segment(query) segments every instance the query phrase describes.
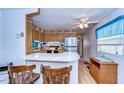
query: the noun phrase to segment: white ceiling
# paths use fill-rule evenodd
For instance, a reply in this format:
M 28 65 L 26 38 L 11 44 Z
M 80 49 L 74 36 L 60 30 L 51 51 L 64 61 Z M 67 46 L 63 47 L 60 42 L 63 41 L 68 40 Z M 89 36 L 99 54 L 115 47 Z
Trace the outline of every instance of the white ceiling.
M 116 9 L 114 8 L 43 8 L 41 9 L 40 10 L 40 15 L 37 16 L 33 18 L 33 20 L 34 24 L 35 24 L 44 29 L 71 29 L 75 28 L 74 20 L 83 16 L 90 18 L 88 19 L 94 21 L 99 21 L 103 18 L 111 13 Z

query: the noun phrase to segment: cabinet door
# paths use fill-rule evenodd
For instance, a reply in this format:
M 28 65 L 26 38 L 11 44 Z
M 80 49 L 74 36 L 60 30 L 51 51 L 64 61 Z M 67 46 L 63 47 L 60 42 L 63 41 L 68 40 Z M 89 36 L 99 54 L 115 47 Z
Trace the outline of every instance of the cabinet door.
M 41 33 L 42 32 L 38 31 L 38 41 L 40 41 L 40 37 Z
M 32 52 L 32 20 L 27 17 L 26 20 L 26 54 L 28 54 Z
M 51 39 L 50 40 L 54 42 L 58 41 L 58 38 L 56 33 L 52 33 L 51 35 Z
M 90 67 L 89 71 L 92 76 L 93 76 L 93 66 L 90 62 Z
M 32 40 L 35 40 L 35 30 L 33 30 L 32 33 Z
M 56 38 L 57 35 L 53 33 L 44 33 L 44 41 L 47 42 L 52 42 L 57 41 L 57 36 Z
M 91 62 L 90 65 L 90 73 L 97 83 L 99 83 L 99 68 L 93 64 Z
M 98 84 L 99 82 L 99 68 L 95 66 L 94 67 L 93 71 L 94 69 L 94 78 Z
M 35 31 L 35 40 L 40 41 L 40 32 L 39 31 Z
M 76 32 L 72 32 L 71 35 L 73 37 L 77 37 L 77 33 Z
M 65 41 L 64 40 L 64 34 L 62 33 L 58 33 L 56 36 L 58 41 L 61 42 Z
M 38 40 L 38 31 L 35 31 L 35 40 Z
M 43 32 L 40 32 L 40 41 L 43 42 Z
M 48 33 L 44 33 L 44 37 L 42 38 L 44 38 L 44 42 L 48 42 L 49 40 L 49 34 Z

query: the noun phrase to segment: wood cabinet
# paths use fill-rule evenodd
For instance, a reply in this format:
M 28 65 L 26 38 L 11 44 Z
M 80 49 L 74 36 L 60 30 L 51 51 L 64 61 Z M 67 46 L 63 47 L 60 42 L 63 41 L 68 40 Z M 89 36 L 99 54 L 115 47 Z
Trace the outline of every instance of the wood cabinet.
M 40 33 L 40 41 L 43 42 L 44 40 L 43 39 L 44 35 L 42 31 Z
M 95 79 L 97 83 L 106 84 L 116 84 L 117 82 L 117 73 L 118 69 L 117 71 L 118 65 L 116 63 L 112 62 L 102 62 L 92 57 L 90 59 L 90 73 L 94 79 Z
M 32 53 L 33 48 L 32 47 L 32 41 L 34 40 L 41 41 L 42 43 L 43 39 L 43 32 L 41 32 L 41 29 L 33 24 L 32 19 L 31 17 L 26 17 L 26 54 L 28 54 Z
M 25 45 L 26 49 L 26 54 L 28 54 L 32 53 L 32 28 L 33 30 L 32 18 L 30 17 L 26 17 L 26 45 L 25 43 L 26 47 Z
M 62 33 L 57 33 L 57 39 L 59 42 L 63 42 L 64 40 L 64 34 Z
M 39 39 L 40 33 L 39 35 L 40 32 L 39 31 L 35 31 L 35 40 L 39 41 Z
M 28 16 L 26 16 L 26 54 L 28 54 L 32 53 L 32 49 L 33 51 L 32 46 L 32 41 L 35 40 L 43 42 L 63 42 L 65 37 L 68 36 L 77 37 L 77 32 L 76 31 L 68 30 L 51 30 L 41 31 L 41 28 L 37 27 L 39 26 L 34 25 L 32 21 L 32 17 Z
M 42 30 L 38 27 L 34 25 L 33 26 L 32 36 L 33 40 L 42 41 L 43 41 L 43 32 L 40 31 Z
M 32 34 L 36 33 L 33 31 L 34 24 L 33 23 L 32 17 L 36 16 L 40 14 L 40 10 L 39 8 L 37 12 L 35 12 L 29 13 L 25 15 L 25 25 L 26 29 L 25 34 L 25 46 L 26 54 L 28 54 L 32 53 L 32 40 L 34 40 L 35 36 Z
M 52 34 L 48 33 L 44 33 L 44 37 L 42 38 L 44 38 L 44 42 L 54 41 L 53 40 Z
M 48 31 L 44 31 L 44 42 L 57 42 L 55 41 L 59 42 L 63 42 L 65 37 L 68 36 L 77 37 L 77 34 L 75 30 L 74 32 L 69 30 L 70 31 L 62 31 L 64 30 L 60 31 L 58 31 L 54 30 L 56 31 L 50 30 Z
M 59 39 L 59 35 L 56 33 L 45 33 L 44 31 L 44 42 L 55 42 L 59 41 L 58 37 Z
M 70 36 L 73 37 L 77 37 L 77 32 L 76 31 L 72 31 L 68 30 L 70 31 L 64 31 L 64 37 Z
M 73 37 L 77 37 L 77 33 L 75 31 L 71 33 L 72 38 Z

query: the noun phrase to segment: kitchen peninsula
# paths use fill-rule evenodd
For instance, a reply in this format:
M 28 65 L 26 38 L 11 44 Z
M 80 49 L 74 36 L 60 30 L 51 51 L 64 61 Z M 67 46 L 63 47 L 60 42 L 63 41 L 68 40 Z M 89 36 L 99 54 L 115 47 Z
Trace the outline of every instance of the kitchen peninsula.
M 32 64 L 36 64 L 36 70 L 35 68 L 34 72 L 40 73 L 40 65 L 42 64 L 48 66 L 50 66 L 54 68 L 65 67 L 67 67 L 71 65 L 72 67 L 72 69 L 70 77 L 70 83 L 73 84 L 77 84 L 78 82 L 78 59 L 80 58 L 77 52 L 65 52 L 61 53 L 35 53 L 27 55 L 26 56 L 25 60 L 27 65 Z M 43 84 L 42 83 L 42 75 L 41 78 L 37 83 Z

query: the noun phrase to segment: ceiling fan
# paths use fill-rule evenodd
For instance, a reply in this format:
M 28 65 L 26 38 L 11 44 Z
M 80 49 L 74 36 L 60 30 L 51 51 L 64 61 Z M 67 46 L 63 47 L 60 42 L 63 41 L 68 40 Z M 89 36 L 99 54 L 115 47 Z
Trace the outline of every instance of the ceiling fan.
M 88 20 L 90 19 L 87 17 L 81 17 L 75 20 L 76 27 L 77 26 L 81 29 L 88 28 L 89 26 L 89 24 L 95 24 L 99 22 L 97 21 Z

